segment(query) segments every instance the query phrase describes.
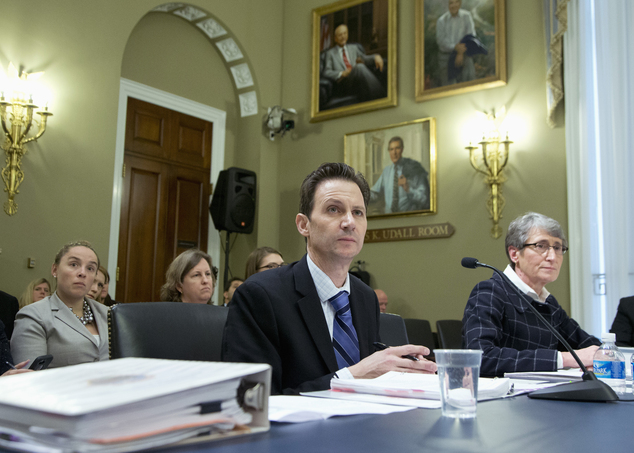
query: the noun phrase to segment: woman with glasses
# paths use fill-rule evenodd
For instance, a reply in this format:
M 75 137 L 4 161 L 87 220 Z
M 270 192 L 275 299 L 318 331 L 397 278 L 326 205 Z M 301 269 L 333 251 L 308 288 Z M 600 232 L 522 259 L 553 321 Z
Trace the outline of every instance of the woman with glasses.
M 253 274 L 273 269 L 286 265 L 280 252 L 270 247 L 260 247 L 252 252 L 247 259 L 245 275 L 245 279 L 248 279 Z
M 464 312 L 463 323 L 463 345 L 470 349 L 479 349 L 483 350 L 481 376 L 501 376 L 506 372 L 555 371 L 559 368 L 578 366 L 569 352 L 559 352 L 557 339 L 501 277 L 494 273 L 491 279 L 478 283 L 472 291 Z M 506 253 L 510 262 L 504 273 L 518 289 L 532 300 L 532 304 L 559 332 L 575 350 L 585 366 L 592 366 L 594 354 L 600 344 L 599 340 L 582 330 L 578 323 L 568 316 L 545 286 L 557 279 L 568 245 L 560 223 L 539 213 L 529 212 L 510 223 L 505 242 Z

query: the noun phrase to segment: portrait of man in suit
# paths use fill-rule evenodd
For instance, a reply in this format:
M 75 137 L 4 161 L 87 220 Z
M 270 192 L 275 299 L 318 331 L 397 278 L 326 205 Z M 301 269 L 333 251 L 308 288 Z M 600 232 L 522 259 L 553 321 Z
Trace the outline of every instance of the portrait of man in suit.
M 370 185 L 370 199 L 368 210 L 368 217 L 403 215 L 436 212 L 436 194 L 435 121 L 432 117 L 405 123 L 345 135 L 345 162 L 357 168 L 363 168 Z
M 362 2 L 355 0 L 345 0 L 321 7 L 313 10 L 313 71 L 311 103 L 311 122 L 397 105 L 396 81 L 397 30 L 396 25 L 396 0 L 370 0 Z
M 458 92 L 473 91 L 484 88 L 477 85 L 486 84 L 486 88 L 504 85 L 506 81 L 505 34 L 504 24 L 505 18 L 505 4 L 503 0 L 417 0 L 416 29 L 416 65 L 418 70 L 416 85 L 416 97 L 418 101 L 440 97 Z
M 349 103 L 363 102 L 380 98 L 386 96 L 386 88 L 374 71 L 382 72 L 384 68 L 384 60 L 379 54 L 367 55 L 362 45 L 357 43 L 348 43 L 349 32 L 346 24 L 341 24 L 335 29 L 334 36 L 335 45 L 325 52 L 325 63 L 322 76 L 334 83 L 335 91 L 347 98 Z

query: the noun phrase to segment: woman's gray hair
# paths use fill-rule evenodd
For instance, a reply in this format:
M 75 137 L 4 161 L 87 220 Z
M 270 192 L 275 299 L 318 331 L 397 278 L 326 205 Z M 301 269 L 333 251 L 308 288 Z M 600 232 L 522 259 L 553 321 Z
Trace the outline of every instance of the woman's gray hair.
M 182 283 L 184 278 L 190 270 L 196 266 L 203 259 L 208 263 L 212 273 L 213 284 L 215 288 L 218 270 L 213 266 L 211 257 L 206 253 L 197 249 L 191 249 L 182 253 L 173 260 L 166 273 L 166 282 L 162 287 L 160 292 L 161 300 L 163 301 L 182 302 L 181 294 L 177 289 L 177 285 Z
M 561 239 L 563 246 L 567 248 L 568 243 L 562 228 L 560 224 L 555 220 L 542 214 L 531 212 L 518 217 L 511 222 L 509 226 L 505 241 L 505 247 L 507 256 L 514 270 L 516 265 L 511 260 L 508 249 L 511 246 L 521 250 L 531 234 L 532 230 L 541 230 L 554 237 Z

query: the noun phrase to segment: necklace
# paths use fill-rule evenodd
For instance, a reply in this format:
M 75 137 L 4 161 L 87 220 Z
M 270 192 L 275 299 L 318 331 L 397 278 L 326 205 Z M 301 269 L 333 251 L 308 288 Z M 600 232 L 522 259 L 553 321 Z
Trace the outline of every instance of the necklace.
M 83 325 L 86 325 L 94 321 L 94 315 L 90 307 L 85 299 L 84 298 L 83 307 L 83 316 L 81 317 L 74 313 L 73 309 L 70 306 L 69 308 L 77 318 Z

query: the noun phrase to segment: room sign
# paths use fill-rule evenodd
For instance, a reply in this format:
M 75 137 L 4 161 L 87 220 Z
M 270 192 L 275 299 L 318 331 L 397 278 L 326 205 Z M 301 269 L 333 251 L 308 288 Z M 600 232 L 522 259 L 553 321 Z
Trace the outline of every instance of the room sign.
M 365 236 L 364 243 L 386 242 L 397 241 L 425 239 L 440 238 L 450 237 L 455 231 L 453 226 L 449 223 L 423 225 L 381 229 L 367 230 Z

